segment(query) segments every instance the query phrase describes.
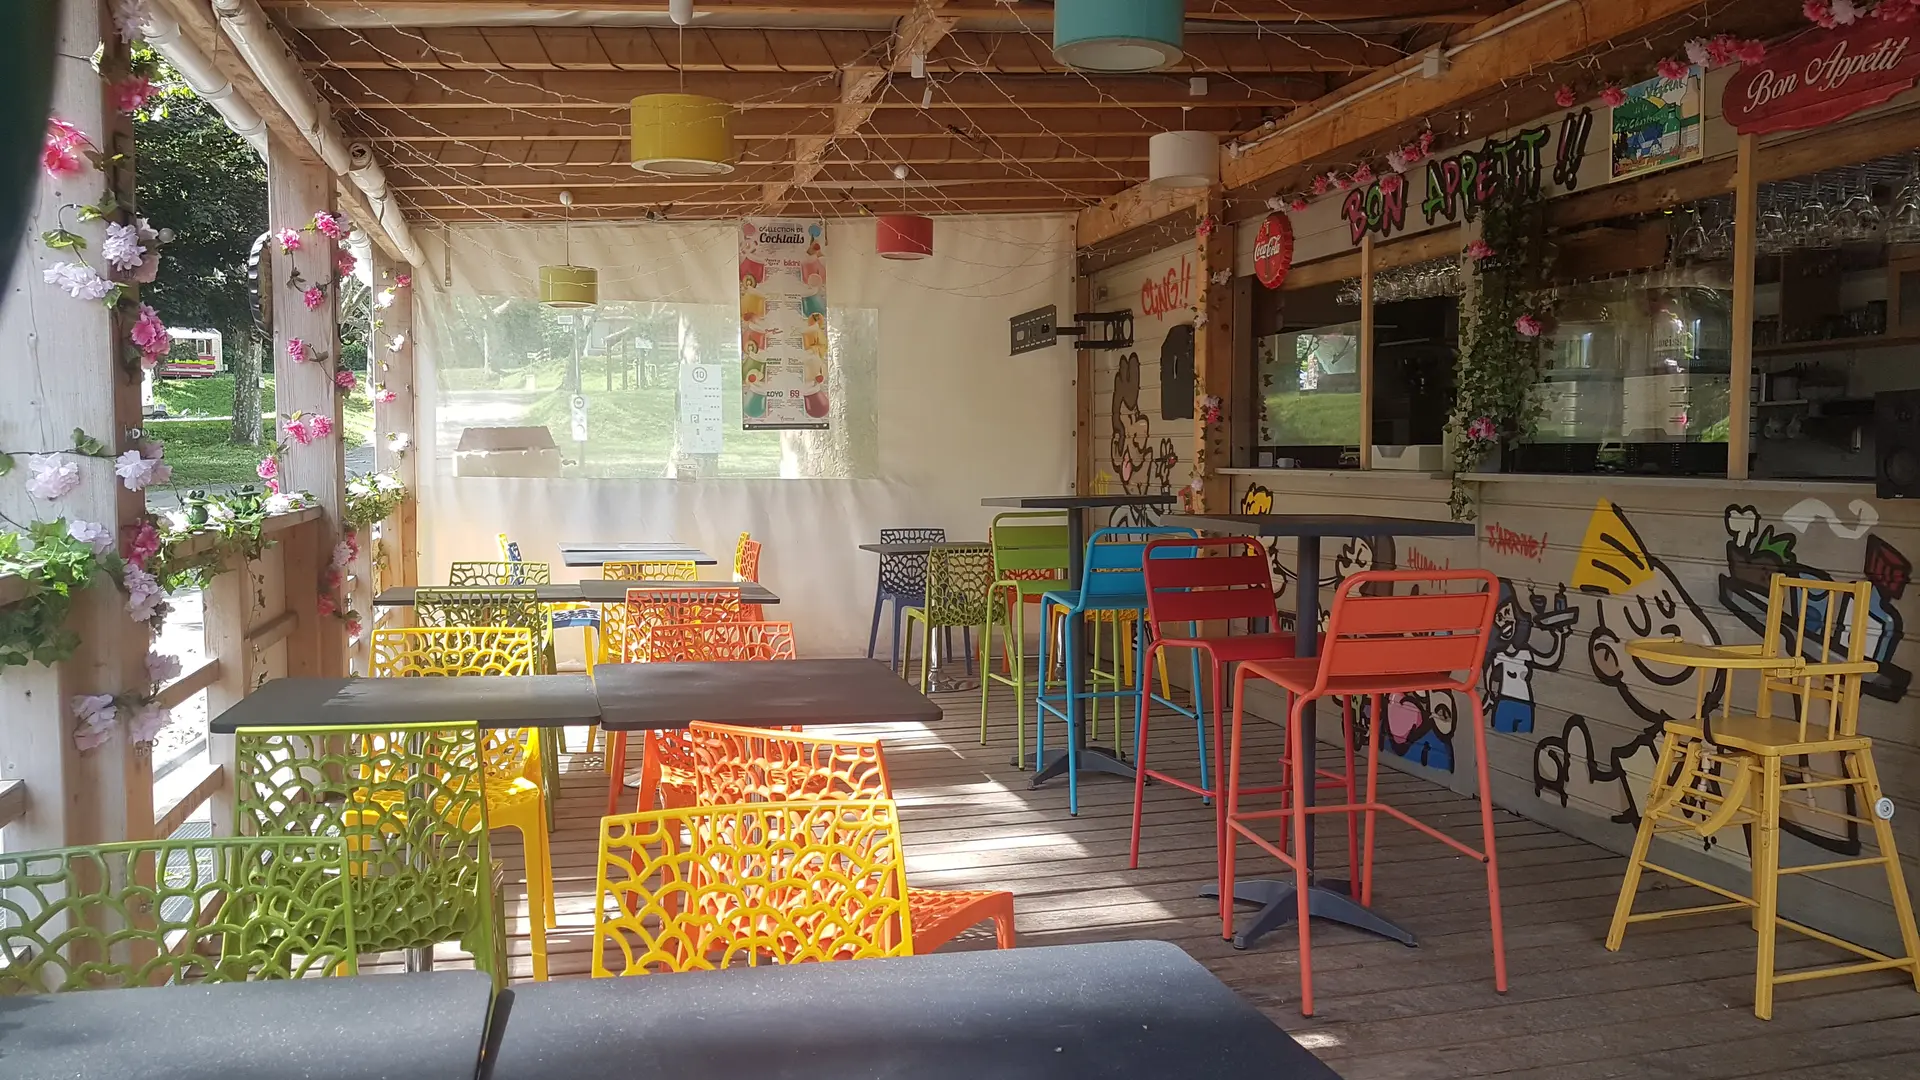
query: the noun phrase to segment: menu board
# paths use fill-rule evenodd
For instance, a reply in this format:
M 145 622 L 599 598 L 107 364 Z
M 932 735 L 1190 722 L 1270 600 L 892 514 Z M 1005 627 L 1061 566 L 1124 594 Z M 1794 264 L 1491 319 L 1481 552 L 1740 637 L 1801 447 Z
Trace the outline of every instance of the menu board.
M 1681 79 L 1652 78 L 1623 88 L 1625 100 L 1611 110 L 1611 158 L 1613 180 L 1699 160 L 1702 155 L 1702 89 L 1700 69 L 1695 66 Z
M 824 429 L 829 427 L 830 401 L 824 221 L 817 219 L 785 218 L 747 218 L 741 222 L 739 269 L 742 348 L 743 427 L 747 429 Z

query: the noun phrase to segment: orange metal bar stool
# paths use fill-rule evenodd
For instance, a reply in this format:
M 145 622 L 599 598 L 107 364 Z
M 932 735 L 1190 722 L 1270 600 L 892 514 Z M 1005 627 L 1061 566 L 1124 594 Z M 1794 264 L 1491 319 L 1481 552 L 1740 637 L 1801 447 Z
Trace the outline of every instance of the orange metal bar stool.
M 1222 861 L 1223 893 L 1232 894 L 1237 839 L 1242 836 L 1295 871 L 1303 1016 L 1313 1014 L 1308 867 L 1297 843 L 1292 852 L 1257 832 L 1259 822 L 1290 819 L 1292 836 L 1304 837 L 1309 814 L 1362 812 L 1365 823 L 1364 849 L 1355 882 L 1361 907 L 1371 905 L 1373 849 L 1377 815 L 1386 813 L 1486 866 L 1496 990 L 1507 989 L 1491 794 L 1478 682 L 1498 592 L 1497 579 L 1485 571 L 1416 571 L 1358 573 L 1342 581 L 1319 657 L 1243 663 L 1236 673 L 1226 817 L 1229 834 Z M 1282 810 L 1243 811 L 1239 806 L 1244 688 L 1248 677 L 1265 679 L 1284 688 L 1292 698 L 1288 714 L 1291 785 L 1296 793 L 1304 788 L 1304 753 L 1299 752 L 1303 711 L 1320 697 L 1364 695 L 1372 699 L 1366 799 L 1360 803 L 1309 806 L 1299 798 Z M 1447 690 L 1467 696 L 1474 737 L 1483 847 L 1477 850 L 1379 800 L 1376 786 L 1385 694 Z M 1362 594 L 1368 585 L 1385 585 L 1387 593 L 1401 583 L 1419 583 L 1423 592 L 1406 596 Z M 1476 586 L 1475 592 L 1445 591 L 1463 585 Z
M 1210 661 L 1212 709 L 1212 783 L 1209 779 L 1208 743 L 1201 715 L 1199 783 L 1146 768 L 1150 695 L 1143 689 L 1136 730 L 1136 769 L 1129 867 L 1138 868 L 1146 781 L 1151 778 L 1214 801 L 1216 813 L 1216 853 L 1224 850 L 1226 823 L 1224 804 L 1218 798 L 1223 772 L 1217 759 L 1223 754 L 1224 673 L 1230 665 L 1251 660 L 1289 659 L 1295 655 L 1295 637 L 1292 633 L 1269 632 L 1233 637 L 1200 637 L 1199 629 L 1202 622 L 1242 619 L 1261 620 L 1268 629 L 1279 625 L 1267 560 L 1258 540 L 1246 537 L 1155 540 L 1146 545 L 1143 565 L 1150 638 L 1138 677 L 1145 683 L 1161 650 L 1179 647 L 1205 653 Z M 1279 792 L 1285 785 L 1248 789 L 1247 794 Z M 1184 626 L 1184 637 L 1168 633 Z M 1203 708 L 1196 696 L 1196 715 Z M 1351 795 L 1351 769 L 1346 780 Z

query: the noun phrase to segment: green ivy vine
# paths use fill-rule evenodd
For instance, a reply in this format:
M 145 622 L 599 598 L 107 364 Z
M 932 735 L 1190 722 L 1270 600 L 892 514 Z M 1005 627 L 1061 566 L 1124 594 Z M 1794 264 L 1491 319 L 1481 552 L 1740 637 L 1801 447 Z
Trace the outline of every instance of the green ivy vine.
M 1537 202 L 1517 203 L 1502 197 L 1486 207 L 1481 214 L 1482 240 L 1469 251 L 1473 267 L 1472 299 L 1455 368 L 1455 400 L 1447 425 L 1453 441 L 1453 482 L 1448 505 L 1455 521 L 1473 518 L 1473 500 L 1467 489 L 1467 475 L 1476 470 L 1489 453 L 1532 435 L 1542 410 L 1535 391 L 1543 368 L 1541 325 L 1546 256 L 1542 208 Z
M 91 544 L 71 536 L 65 519 L 30 523 L 24 532 L 0 532 L 0 577 L 16 576 L 25 582 L 25 596 L 16 603 L 0 606 L 0 667 L 23 666 L 29 663 L 51 664 L 71 657 L 80 644 L 80 637 L 66 626 L 75 593 L 89 585 L 97 574 L 105 573 L 117 578 L 124 570 L 120 557 L 113 552 L 97 553 Z

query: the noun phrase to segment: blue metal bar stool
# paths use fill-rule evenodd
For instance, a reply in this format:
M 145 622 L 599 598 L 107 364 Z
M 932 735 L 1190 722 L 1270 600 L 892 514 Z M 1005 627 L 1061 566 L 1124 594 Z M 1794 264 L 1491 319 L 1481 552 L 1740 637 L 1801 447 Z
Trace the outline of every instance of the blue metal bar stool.
M 1098 529 L 1088 541 L 1080 589 L 1048 592 L 1042 599 L 1042 626 L 1050 625 L 1048 616 L 1057 607 L 1070 623 L 1094 612 L 1138 612 L 1137 625 L 1144 625 L 1148 604 L 1143 571 L 1146 543 L 1157 537 L 1198 538 L 1192 529 L 1171 527 Z M 1133 644 L 1136 655 L 1134 670 L 1144 676 L 1135 686 L 1121 687 L 1117 675 L 1107 679 L 1108 690 L 1101 690 L 1087 677 L 1087 658 L 1067 650 L 1065 686 L 1060 694 L 1050 694 L 1043 678 L 1036 692 L 1036 763 L 1045 761 L 1045 724 L 1049 714 L 1066 722 L 1070 813 L 1077 815 L 1077 753 L 1081 745 L 1083 701 L 1129 698 L 1136 713 L 1143 707 L 1142 694 L 1192 717 L 1199 709 L 1190 713 L 1158 694 L 1152 694 L 1150 680 L 1145 679 L 1147 634 L 1141 633 Z M 1040 672 L 1047 672 L 1051 635 L 1041 636 Z M 1195 656 L 1195 687 L 1198 682 Z

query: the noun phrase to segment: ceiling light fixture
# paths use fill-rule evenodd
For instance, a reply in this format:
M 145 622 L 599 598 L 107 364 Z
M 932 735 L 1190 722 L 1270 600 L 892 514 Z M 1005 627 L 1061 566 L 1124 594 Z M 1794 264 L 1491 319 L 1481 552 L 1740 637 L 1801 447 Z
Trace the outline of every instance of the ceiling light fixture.
M 1157 187 L 1177 189 L 1205 189 L 1219 181 L 1219 144 L 1211 132 L 1182 130 L 1154 134 L 1149 141 L 1149 160 L 1150 182 Z
M 1178 62 L 1183 57 L 1184 0 L 1057 0 L 1054 6 L 1053 56 L 1060 62 L 1077 70 L 1112 73 L 1157 70 Z
M 917 51 L 911 55 L 910 68 L 912 77 L 916 79 L 925 79 L 927 70 L 925 52 Z
M 631 164 L 637 171 L 670 176 L 708 176 L 734 172 L 735 145 L 731 127 L 732 107 L 725 102 L 705 96 L 680 93 L 664 93 L 639 96 L 631 100 Z
M 669 14 L 672 22 L 679 26 L 685 26 L 691 23 L 694 17 L 693 0 L 669 0 Z
M 544 265 L 539 268 L 539 300 L 544 306 L 567 309 L 591 307 L 598 304 L 598 285 L 597 268 L 574 266 L 571 259 L 570 234 L 570 209 L 574 201 L 570 190 L 559 193 L 559 201 L 563 209 L 563 238 L 565 263 Z

